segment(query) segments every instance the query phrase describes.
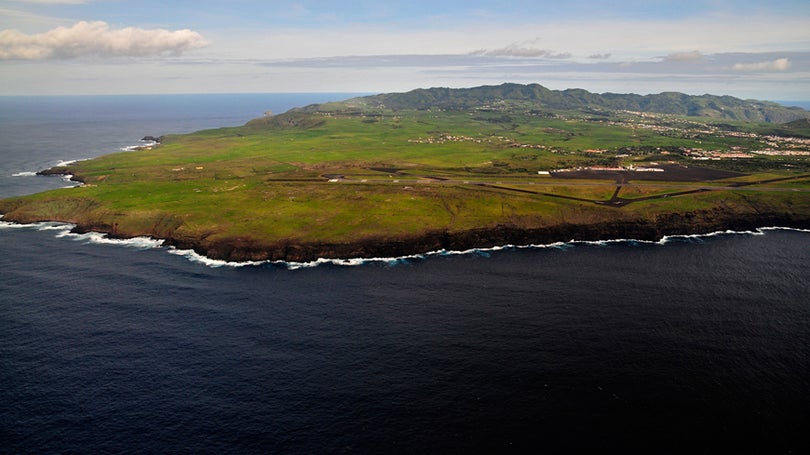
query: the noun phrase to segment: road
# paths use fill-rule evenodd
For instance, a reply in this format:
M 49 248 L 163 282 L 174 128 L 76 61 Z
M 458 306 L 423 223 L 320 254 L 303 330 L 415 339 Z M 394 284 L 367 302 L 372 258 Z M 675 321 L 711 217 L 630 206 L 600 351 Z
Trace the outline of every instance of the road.
M 646 181 L 630 183 L 625 177 L 621 177 L 612 182 L 599 182 L 567 181 L 563 179 L 552 179 L 548 177 L 541 177 L 537 179 L 463 180 L 426 175 L 420 176 L 399 173 L 387 176 L 364 174 L 329 175 L 328 182 L 342 184 L 398 184 L 417 185 L 422 184 L 485 187 L 500 190 L 558 198 L 615 207 L 622 207 L 632 203 L 699 193 L 715 191 L 797 192 L 810 193 L 810 188 L 790 188 L 759 186 L 774 183 L 788 182 L 810 178 L 810 174 L 748 182 L 732 182 L 725 185 L 721 184 L 713 185 L 706 182 L 660 183 Z M 533 186 L 556 187 L 586 186 L 591 187 L 611 187 L 615 189 L 611 197 L 603 200 L 575 197 L 531 189 Z M 628 198 L 619 197 L 620 192 L 626 187 L 638 188 L 645 187 L 678 191 L 668 193 Z

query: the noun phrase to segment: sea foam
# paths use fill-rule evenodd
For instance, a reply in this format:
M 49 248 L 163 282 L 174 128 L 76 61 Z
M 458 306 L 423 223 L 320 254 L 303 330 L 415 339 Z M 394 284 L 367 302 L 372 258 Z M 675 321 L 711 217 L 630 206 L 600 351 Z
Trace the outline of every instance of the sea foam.
M 41 222 L 24 224 L 2 221 L 2 215 L 0 215 L 0 229 L 31 229 L 39 231 L 53 231 L 56 238 L 64 238 L 89 244 L 114 245 L 128 247 L 138 249 L 151 249 L 163 247 L 164 240 L 142 236 L 124 239 L 109 238 L 107 234 L 98 232 L 80 233 L 75 233 L 71 231 L 77 226 L 75 224 L 58 222 Z
M 265 264 L 268 261 L 247 261 L 243 262 L 227 261 L 209 258 L 203 255 L 201 255 L 190 249 L 180 249 L 170 246 L 167 251 L 171 254 L 183 257 L 192 262 L 198 263 L 212 268 L 229 267 L 233 267 L 235 268 L 249 266 L 256 266 Z
M 109 238 L 107 234 L 95 232 L 81 233 L 73 233 L 70 229 L 57 234 L 56 237 L 65 238 L 90 244 L 111 245 L 121 246 L 143 250 L 150 249 L 159 248 L 163 246 L 164 240 L 142 236 L 124 239 Z
M 146 148 L 153 147 L 159 144 L 159 143 L 155 141 L 141 140 L 141 144 L 128 146 L 120 147 L 120 150 L 126 152 L 140 151 Z
M 41 222 L 26 224 L 21 224 L 12 222 L 2 221 L 3 215 L 0 215 L 0 229 L 33 229 L 39 231 L 64 231 L 68 232 L 76 226 L 70 223 L 52 222 Z

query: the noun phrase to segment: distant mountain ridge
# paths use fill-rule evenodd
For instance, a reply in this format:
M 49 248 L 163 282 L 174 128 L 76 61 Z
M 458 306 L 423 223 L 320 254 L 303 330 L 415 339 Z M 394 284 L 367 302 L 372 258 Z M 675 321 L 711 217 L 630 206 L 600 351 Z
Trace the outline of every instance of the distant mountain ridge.
M 597 94 L 581 89 L 551 90 L 538 84 L 527 84 L 506 83 L 501 85 L 459 89 L 443 88 L 418 89 L 403 93 L 390 93 L 357 98 L 350 101 L 368 106 L 381 105 L 393 109 L 427 109 L 431 108 L 462 109 L 491 106 L 495 108 L 503 106 L 564 110 L 599 109 L 608 110 L 622 110 L 757 122 L 783 123 L 810 118 L 810 111 L 797 107 L 786 107 L 774 102 L 741 99 L 729 96 L 702 95 L 696 96 L 675 92 L 646 95 L 609 93 Z

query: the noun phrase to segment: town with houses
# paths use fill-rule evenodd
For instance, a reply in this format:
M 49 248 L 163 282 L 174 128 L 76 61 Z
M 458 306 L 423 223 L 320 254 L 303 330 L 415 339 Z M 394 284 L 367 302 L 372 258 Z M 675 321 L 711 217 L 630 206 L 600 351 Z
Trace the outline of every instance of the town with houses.
M 681 155 L 694 161 L 712 161 L 742 159 L 750 159 L 758 156 L 772 156 L 799 157 L 810 156 L 810 138 L 763 135 L 752 132 L 733 131 L 725 130 L 713 125 L 701 123 L 663 114 L 627 111 L 620 111 L 635 118 L 631 120 L 597 120 L 597 122 L 634 129 L 648 129 L 660 134 L 694 139 L 709 136 L 752 140 L 760 144 L 761 148 L 753 149 L 734 145 L 730 150 L 707 150 L 700 148 L 692 148 L 674 147 L 670 150 L 657 148 L 655 153 L 663 155 Z M 515 148 L 544 150 L 552 152 L 560 152 L 560 150 L 544 145 L 521 142 L 505 136 L 475 137 L 461 135 L 443 134 L 433 137 L 422 137 L 408 140 L 409 143 L 428 144 L 443 144 L 451 142 L 465 142 L 499 144 Z M 604 149 L 587 149 L 580 152 L 595 155 L 609 154 L 612 150 Z M 615 158 L 626 158 L 632 155 L 625 153 L 616 153 Z M 566 120 L 564 116 L 555 113 L 555 118 Z M 641 172 L 648 171 L 643 168 L 630 169 Z
M 693 160 L 752 159 L 758 155 L 771 156 L 810 156 L 810 139 L 805 138 L 770 136 L 759 136 L 754 133 L 730 132 L 714 132 L 711 134 L 721 134 L 727 137 L 743 137 L 757 139 L 768 148 L 753 150 L 745 150 L 741 147 L 732 147 L 730 151 L 712 150 L 706 150 L 698 148 L 676 148 L 672 151 L 657 149 L 657 153 L 667 155 L 678 153 Z M 443 144 L 451 142 L 467 142 L 493 144 L 499 143 L 515 148 L 547 150 L 553 152 L 559 151 L 544 145 L 523 143 L 504 136 L 493 136 L 485 138 L 478 138 L 461 135 L 444 134 L 434 137 L 408 139 L 408 143 L 429 144 Z M 597 155 L 609 153 L 609 149 L 585 149 L 582 153 Z M 616 158 L 624 158 L 632 155 L 619 153 Z

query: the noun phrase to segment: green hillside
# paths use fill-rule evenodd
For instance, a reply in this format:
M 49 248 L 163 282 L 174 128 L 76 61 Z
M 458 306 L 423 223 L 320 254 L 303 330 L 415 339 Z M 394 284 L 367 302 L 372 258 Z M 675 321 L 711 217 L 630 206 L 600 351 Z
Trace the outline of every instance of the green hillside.
M 671 92 L 649 95 L 604 93 L 596 94 L 580 89 L 570 89 L 561 91 L 551 90 L 537 84 L 523 85 L 510 83 L 497 86 L 487 86 L 465 89 L 435 88 L 414 90 L 406 93 L 384 94 L 361 98 L 353 101 L 370 106 L 379 105 L 392 109 L 426 109 L 430 108 L 453 109 L 468 109 L 474 107 L 488 106 L 494 109 L 500 108 L 531 107 L 538 109 L 577 110 L 590 109 L 623 110 L 757 122 L 785 123 L 799 119 L 810 118 L 810 112 L 796 107 L 785 107 L 773 102 L 740 99 L 729 96 L 718 96 L 710 95 L 692 96 L 681 93 Z

